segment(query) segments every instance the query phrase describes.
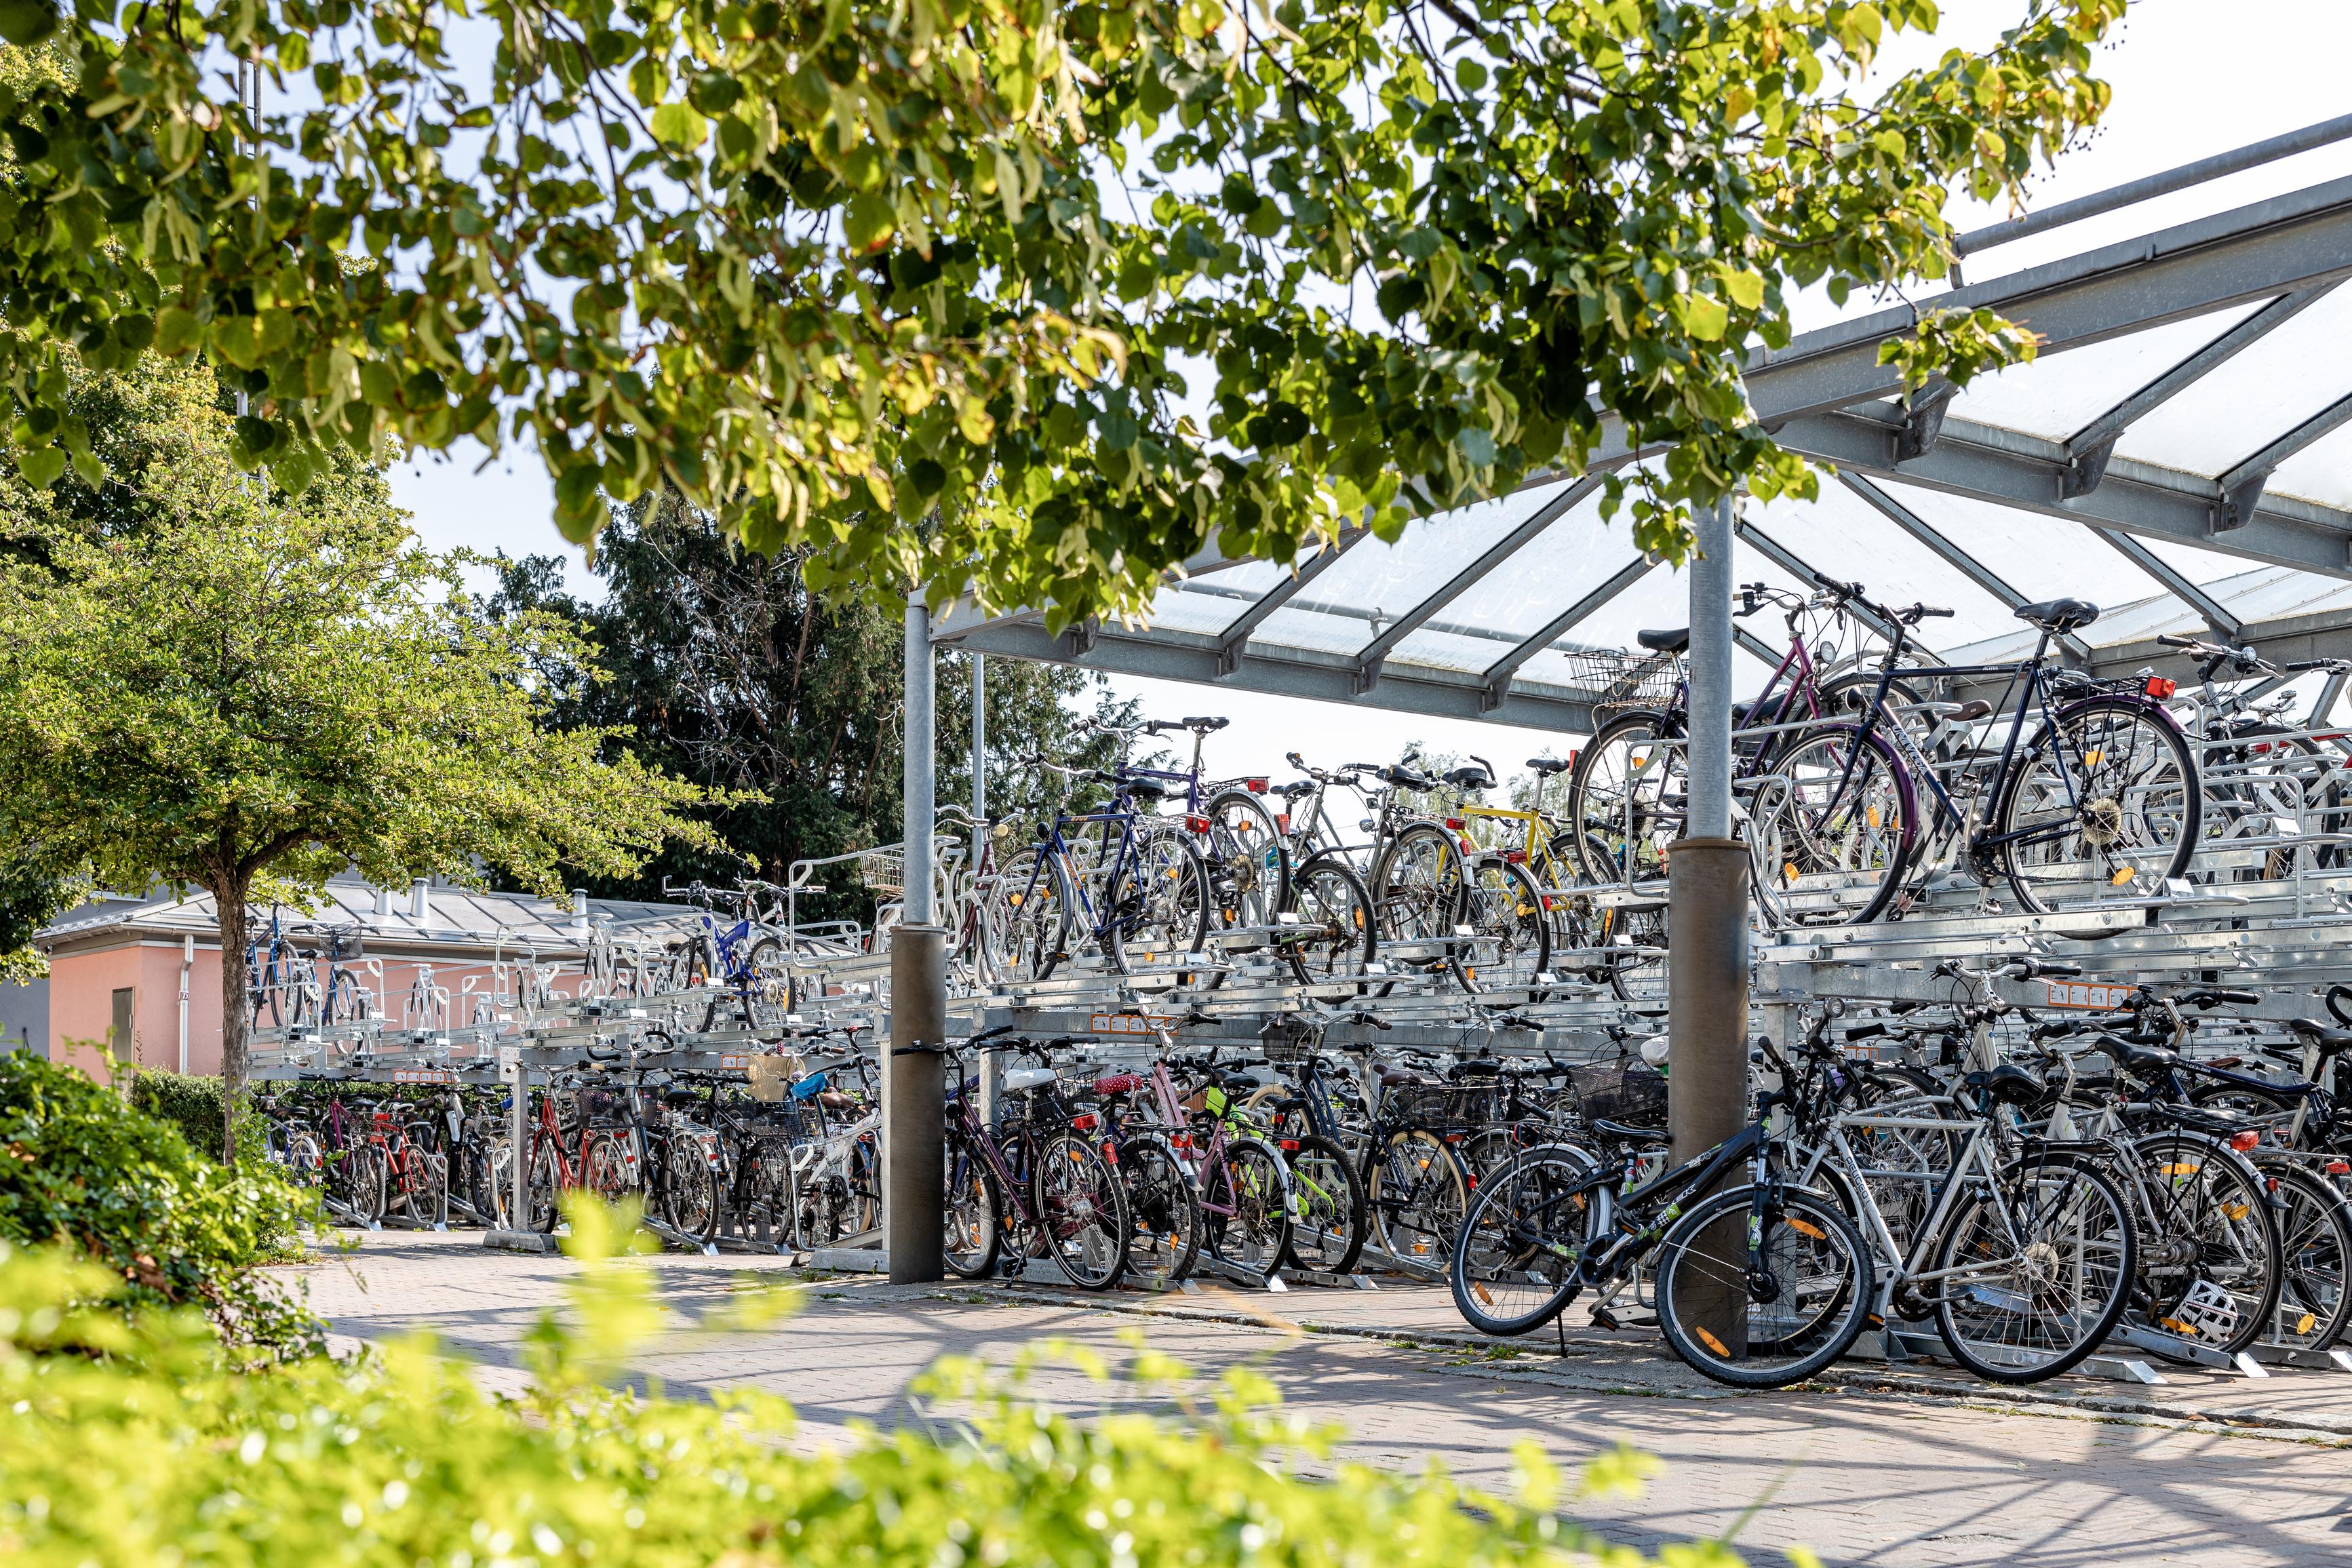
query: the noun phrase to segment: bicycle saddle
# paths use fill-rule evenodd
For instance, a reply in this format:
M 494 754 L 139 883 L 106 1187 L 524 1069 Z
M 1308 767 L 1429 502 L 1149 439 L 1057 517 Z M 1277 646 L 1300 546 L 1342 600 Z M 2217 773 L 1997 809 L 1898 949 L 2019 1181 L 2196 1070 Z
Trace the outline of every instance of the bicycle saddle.
M 1465 765 L 1449 771 L 1444 776 L 1445 781 L 1458 788 L 1478 790 L 1493 787 L 1496 781 L 1485 767 L 1473 765 Z
M 2110 1035 L 2100 1041 L 2100 1048 L 2125 1068 L 2138 1071 L 2157 1070 L 2170 1066 L 2179 1059 L 2168 1049 L 2140 1046 Z
M 1133 1092 L 1143 1087 L 1146 1080 L 1139 1076 L 1129 1074 L 1118 1074 L 1097 1079 L 1091 1086 L 1094 1093 L 1106 1098 Z
M 1313 793 L 1317 786 L 1313 780 L 1298 780 L 1275 786 L 1272 793 L 1288 800 L 1297 800 Z
M 824 1090 L 814 1096 L 815 1103 L 824 1108 L 833 1110 L 847 1110 L 856 1108 L 857 1102 L 852 1096 L 837 1090 Z
M 2301 1038 L 2315 1043 L 2324 1060 L 2352 1049 L 2352 1030 L 2332 1027 L 2309 1019 L 2288 1020 L 2287 1027 Z
M 1949 716 L 1954 722 L 1965 723 L 1974 721 L 1989 716 L 1993 710 L 1991 702 L 1978 698 L 1963 702 Z
M 701 1103 L 701 1097 L 693 1089 L 683 1088 L 672 1088 L 663 1091 L 662 1103 L 673 1108 L 687 1108 Z
M 1991 1069 L 1970 1072 L 1960 1080 L 1964 1089 L 1983 1095 L 1992 1102 L 2021 1106 L 2038 1101 L 2046 1092 L 2045 1086 L 2032 1074 L 2011 1063 Z
M 1166 800 L 1171 792 L 1171 786 L 1163 781 L 1141 778 L 1129 778 L 1119 782 L 1118 788 L 1120 792 L 1138 801 L 1157 802 Z
M 1636 641 L 1643 648 L 1660 653 L 1681 653 L 1687 649 L 1689 642 L 1689 627 L 1667 630 L 1658 629 L 1637 631 Z
M 1540 776 L 1548 777 L 1570 768 L 1574 765 L 1573 759 L 1529 758 L 1526 764 L 1531 771 Z
M 2015 617 L 2050 632 L 2062 632 L 2077 628 L 2095 621 L 2101 613 L 2099 607 L 2086 601 L 2069 596 L 2019 606 L 2014 612 Z
M 1058 1075 L 1051 1068 L 1033 1067 L 1017 1067 L 1008 1068 L 1003 1075 L 1003 1087 L 1007 1093 L 1015 1093 L 1049 1086 L 1057 1080 Z

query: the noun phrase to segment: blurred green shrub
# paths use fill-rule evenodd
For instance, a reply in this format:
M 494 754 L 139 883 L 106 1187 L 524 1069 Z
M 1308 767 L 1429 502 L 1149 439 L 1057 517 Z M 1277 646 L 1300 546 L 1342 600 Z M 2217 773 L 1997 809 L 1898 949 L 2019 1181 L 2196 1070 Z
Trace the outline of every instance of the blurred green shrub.
M 1186 1368 L 1145 1351 L 1127 1373 L 1156 1395 L 1175 1392 L 1185 1418 L 1124 1413 L 1082 1426 L 1020 1395 L 1021 1370 L 1006 1381 L 965 1362 L 943 1363 L 919 1385 L 927 1421 L 814 1456 L 792 1451 L 790 1405 L 754 1391 L 685 1404 L 604 1385 L 660 1318 L 646 1271 L 599 1261 L 634 1226 L 627 1214 L 575 1207 L 572 1248 L 589 1258 L 563 1321 L 550 1315 L 530 1337 L 534 1393 L 519 1402 L 486 1394 L 465 1365 L 413 1341 L 342 1363 L 324 1359 L 227 1373 L 198 1314 L 111 1315 L 66 1309 L 109 1281 L 62 1252 L 17 1253 L 0 1263 L 0 1551 L 31 1568 L 312 1567 L 320 1563 L 444 1568 L 817 1565 L 831 1568 L 1568 1568 L 1571 1562 L 1642 1563 L 1640 1552 L 1602 1543 L 1553 1515 L 1561 1480 L 1531 1444 L 1521 1447 L 1516 1500 L 1477 1495 L 1436 1474 L 1409 1479 L 1328 1459 L 1333 1434 L 1283 1417 L 1256 1373 L 1229 1373 L 1195 1408 Z M 1587 1484 L 1628 1484 L 1643 1461 L 1621 1449 L 1595 1462 Z M 1738 1561 L 1704 1542 L 1661 1559 L 1684 1565 Z M 763 1295 L 737 1309 L 745 1321 L 769 1316 L 777 1298 Z M 1302 1461 L 1329 1470 L 1328 1480 L 1302 1477 Z

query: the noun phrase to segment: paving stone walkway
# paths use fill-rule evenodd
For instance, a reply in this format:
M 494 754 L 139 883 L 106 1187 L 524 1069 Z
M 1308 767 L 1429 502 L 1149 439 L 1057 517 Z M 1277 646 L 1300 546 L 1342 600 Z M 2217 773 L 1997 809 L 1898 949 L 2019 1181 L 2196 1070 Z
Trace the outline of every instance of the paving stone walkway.
M 1643 1497 L 1595 1500 L 1573 1510 L 1612 1537 L 1643 1545 L 1729 1531 L 1751 1562 L 1779 1563 L 1787 1545 L 1805 1544 L 1831 1563 L 2095 1565 L 2340 1563 L 2352 1560 L 2352 1375 L 2294 1372 L 2262 1382 L 2172 1371 L 2160 1389 L 2069 1378 L 2029 1403 L 1937 1373 L 1852 1369 L 1836 1387 L 1754 1394 L 1706 1384 L 1663 1352 L 1651 1334 L 1573 1331 L 1565 1358 L 1549 1339 L 1500 1347 L 1465 1334 L 1441 1289 L 1260 1292 L 1103 1300 L 1024 1287 L 893 1287 L 869 1278 L 796 1275 L 773 1259 L 669 1256 L 645 1260 L 681 1326 L 637 1357 L 637 1371 L 680 1394 L 746 1383 L 788 1395 L 802 1416 L 802 1444 L 841 1442 L 854 1422 L 886 1426 L 916 1415 L 907 1381 L 942 1353 L 1008 1362 L 1027 1343 L 1059 1336 L 1119 1360 L 1131 1333 L 1210 1373 L 1246 1362 L 1270 1377 L 1292 1409 L 1346 1429 L 1343 1457 L 1410 1471 L 1435 1461 L 1477 1484 L 1504 1485 L 1513 1443 L 1531 1436 L 1564 1467 L 1619 1440 L 1657 1456 L 1663 1467 Z M 486 1252 L 478 1236 L 381 1233 L 354 1253 L 305 1268 L 313 1300 L 339 1334 L 371 1340 L 425 1330 L 501 1381 L 512 1380 L 520 1335 L 561 1298 L 570 1261 Z M 797 1291 L 805 1310 L 773 1330 L 722 1335 L 692 1331 L 692 1320 L 725 1302 L 748 1273 Z M 1042 1376 L 1040 1393 L 1081 1415 L 1137 1395 L 1064 1372 Z

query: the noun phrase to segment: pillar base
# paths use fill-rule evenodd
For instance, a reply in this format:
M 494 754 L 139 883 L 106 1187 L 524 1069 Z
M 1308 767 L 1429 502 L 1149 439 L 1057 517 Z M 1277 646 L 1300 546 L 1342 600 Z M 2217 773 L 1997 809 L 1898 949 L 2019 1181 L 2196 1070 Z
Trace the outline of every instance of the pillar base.
M 1748 907 L 1749 858 L 1748 845 L 1730 838 L 1685 838 L 1669 845 L 1669 1127 L 1675 1163 L 1690 1161 L 1738 1133 L 1748 1120 Z M 1710 1226 L 1696 1248 L 1718 1266 L 1700 1270 L 1677 1297 L 1685 1320 L 1704 1327 L 1737 1354 L 1745 1350 L 1746 1293 L 1742 1285 L 1748 1252 L 1743 1214 Z M 1724 1184 L 1736 1184 L 1745 1177 L 1734 1172 Z
M 940 926 L 901 923 L 890 931 L 892 990 L 889 1037 L 883 1063 L 885 1085 L 882 1151 L 885 1173 L 885 1248 L 891 1283 L 929 1283 L 944 1279 L 945 1121 L 943 1058 L 937 1052 L 946 1035 L 946 930 Z

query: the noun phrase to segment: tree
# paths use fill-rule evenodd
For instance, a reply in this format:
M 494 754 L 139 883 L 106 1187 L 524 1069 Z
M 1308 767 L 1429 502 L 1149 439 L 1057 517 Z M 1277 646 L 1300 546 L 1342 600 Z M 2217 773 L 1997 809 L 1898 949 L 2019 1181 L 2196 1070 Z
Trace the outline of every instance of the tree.
M 174 464 L 155 464 L 143 477 L 141 526 L 98 537 L 56 519 L 0 518 L 22 558 L 0 570 L 0 840 L 41 845 L 50 865 L 85 867 L 105 886 L 197 885 L 217 900 L 223 956 L 224 1062 L 229 1153 L 248 1056 L 249 1004 L 244 963 L 250 900 L 300 898 L 349 865 L 383 885 L 434 871 L 467 876 L 477 856 L 541 891 L 561 895 L 567 864 L 608 876 L 625 873 L 673 837 L 709 844 L 709 829 L 680 816 L 703 792 L 631 759 L 609 729 L 555 731 L 540 722 L 553 695 L 541 672 L 576 668 L 585 654 L 573 630 L 543 613 L 485 623 L 461 593 L 457 565 L 416 548 L 375 468 L 342 453 L 298 498 L 235 472 L 226 413 L 184 404 Z
M 657 898 L 664 879 L 732 881 L 749 859 L 758 876 L 781 882 L 796 858 L 833 856 L 902 837 L 903 652 L 901 619 L 856 598 L 830 600 L 808 591 L 796 552 L 772 559 L 732 543 L 713 517 L 661 490 L 617 510 L 601 536 L 593 568 L 606 591 L 602 602 L 584 602 L 560 591 L 561 562 L 546 555 L 498 562 L 501 582 L 482 610 L 499 621 L 524 611 L 548 612 L 583 626 L 601 680 L 572 671 L 546 716 L 556 727 L 622 727 L 646 760 L 733 799 L 704 814 L 729 848 L 677 844 L 633 875 L 589 884 L 611 897 Z M 1112 702 L 1099 676 L 1064 668 L 999 660 L 988 677 L 992 815 L 1034 816 L 1070 797 L 1056 776 L 1021 763 L 1035 752 L 1089 767 L 1115 760 L 1115 738 L 1086 725 L 1075 705 L 1093 698 L 1093 721 L 1132 722 L 1132 705 Z M 941 659 L 937 700 L 941 804 L 968 805 L 971 680 L 967 658 Z M 851 875 L 821 877 L 830 891 L 800 903 L 804 918 L 865 918 L 872 911 Z
M 1934 0 L 191 0 L 167 6 L 0 0 L 0 34 L 21 45 L 0 66 L 0 381 L 16 402 L 19 463 L 38 480 L 100 466 L 66 405 L 67 362 L 112 365 L 145 348 L 215 357 L 255 399 L 235 452 L 299 489 L 336 446 L 529 439 L 555 473 L 560 521 L 584 540 L 606 509 L 669 485 L 768 554 L 799 550 L 812 585 L 974 587 L 987 605 L 1049 606 L 1051 623 L 1142 608 L 1165 571 L 1204 549 L 1283 560 L 1360 515 L 1391 539 L 1411 517 L 1498 491 L 1540 468 L 1583 468 L 1610 437 L 1666 455 L 1633 479 L 1633 542 L 1679 557 L 1689 510 L 1733 489 L 1811 494 L 1815 479 L 1759 426 L 1739 381 L 1750 348 L 1786 342 L 1795 288 L 1898 289 L 1948 268 L 1948 189 L 2021 201 L 2027 175 L 2095 123 L 2108 95 L 2089 67 L 2126 0 L 2021 0 L 2021 22 L 1986 52 L 1954 51 L 1866 96 L 1860 84 L 1889 30 L 1936 26 Z M 1983 311 L 1930 316 L 1882 348 L 1914 385 L 2031 355 L 2031 337 Z M 266 113 L 222 101 L 203 64 L 249 58 L 272 84 Z

